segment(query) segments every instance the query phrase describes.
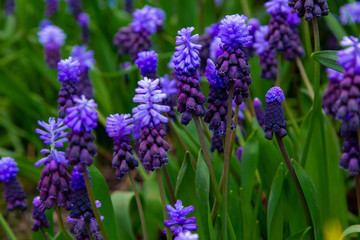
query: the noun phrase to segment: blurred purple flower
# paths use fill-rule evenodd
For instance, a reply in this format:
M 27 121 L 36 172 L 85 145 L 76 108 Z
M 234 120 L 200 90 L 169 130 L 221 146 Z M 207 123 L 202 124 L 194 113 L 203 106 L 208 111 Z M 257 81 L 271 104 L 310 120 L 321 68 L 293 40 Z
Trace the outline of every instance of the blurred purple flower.
M 141 9 L 136 9 L 133 13 L 133 21 L 131 24 L 135 32 L 147 31 L 148 33 L 153 34 L 157 31 L 162 29 L 163 26 L 163 22 L 165 18 L 165 13 L 162 9 L 158 8 L 151 7 L 147 5 L 146 5 Z
M 346 4 L 339 9 L 340 15 L 340 20 L 342 24 L 347 25 L 354 23 L 360 23 L 360 3 L 359 1 L 355 1 L 355 2 Z
M 146 51 L 140 52 L 138 53 L 138 57 L 135 61 L 135 62 L 140 70 L 142 76 L 150 78 L 156 78 L 157 69 L 158 55 L 154 50 L 150 50 L 152 51 Z
M 33 200 L 32 205 L 33 203 L 33 211 L 32 218 L 34 221 L 33 225 L 32 226 L 32 231 L 36 232 L 41 228 L 47 228 L 51 225 L 50 224 L 48 220 L 44 211 L 39 209 L 41 205 L 40 197 L 38 196 L 36 196 Z
M 58 68 L 58 81 L 62 82 L 69 81 L 77 82 L 81 79 L 80 78 L 79 76 L 81 72 L 80 69 L 80 63 L 75 59 L 71 57 L 70 57 L 67 59 L 62 60 L 57 64 Z
M 46 17 L 50 17 L 54 15 L 58 10 L 59 2 L 59 0 L 45 0 L 46 4 L 45 15 Z
M 183 231 L 185 232 L 180 232 L 179 235 L 173 240 L 198 240 L 199 237 L 198 234 L 193 234 L 189 231 Z

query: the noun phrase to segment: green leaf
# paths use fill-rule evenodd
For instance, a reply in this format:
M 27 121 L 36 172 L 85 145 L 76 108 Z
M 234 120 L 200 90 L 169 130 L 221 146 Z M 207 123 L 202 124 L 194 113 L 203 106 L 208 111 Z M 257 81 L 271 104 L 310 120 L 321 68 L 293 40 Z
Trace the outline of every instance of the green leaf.
M 91 166 L 87 169 L 89 169 L 92 183 L 92 187 L 94 194 L 95 200 L 99 200 L 102 205 L 99 211 L 104 218 L 103 222 L 107 233 L 110 239 L 120 239 L 119 235 L 117 222 L 115 218 L 113 206 L 108 186 L 103 176 L 99 170 L 95 166 Z
M 268 239 L 270 240 L 283 239 L 284 225 L 284 204 L 282 196 L 283 186 L 285 178 L 286 168 L 283 163 L 280 163 L 277 171 L 272 183 L 269 199 L 268 209 L 267 222 Z
M 287 240 L 299 240 L 308 239 L 306 238 L 309 234 L 310 229 L 311 231 L 311 227 L 307 227 L 306 229 L 296 234 L 291 236 L 292 237 L 287 238 Z
M 210 212 L 209 199 L 210 183 L 210 179 L 208 169 L 205 163 L 203 157 L 202 152 L 200 149 L 198 156 L 196 171 L 195 181 L 196 189 L 196 196 L 199 201 L 199 212 L 201 217 L 198 221 L 198 224 L 202 224 L 204 231 L 205 239 L 214 240 L 214 235 L 213 231 L 212 224 L 209 225 L 209 218 Z M 211 221 L 211 216 L 210 219 Z
M 325 51 L 320 51 L 312 53 L 312 58 L 318 62 L 326 67 L 330 68 L 339 72 L 343 72 L 344 70 L 342 66 L 337 63 L 338 56 L 337 55 L 337 51 L 333 50 L 323 50 Z
M 350 226 L 347 228 L 345 230 L 342 234 L 342 238 L 344 238 L 351 235 L 352 234 L 357 234 L 355 233 L 359 234 L 360 232 L 360 225 L 354 225 Z

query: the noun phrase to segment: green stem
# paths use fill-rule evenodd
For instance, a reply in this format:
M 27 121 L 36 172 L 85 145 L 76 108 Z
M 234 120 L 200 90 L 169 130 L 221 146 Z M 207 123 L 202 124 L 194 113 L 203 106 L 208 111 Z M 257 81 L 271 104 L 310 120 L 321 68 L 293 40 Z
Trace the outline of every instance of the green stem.
M 278 134 L 275 134 L 276 138 L 277 141 L 287 167 L 292 178 L 299 196 L 302 207 L 304 212 L 307 225 L 311 227 L 311 239 L 314 239 L 314 228 L 308 204 L 307 204 L 305 196 L 298 178 L 295 172 L 294 168 L 282 139 Z
M 309 60 L 312 60 L 311 56 L 312 50 L 311 38 L 310 33 L 308 22 L 303 18 L 302 21 L 304 31 L 305 45 L 307 56 Z
M 85 170 L 83 174 L 84 176 L 86 186 L 90 202 L 96 219 L 98 225 L 101 231 L 101 233 L 105 240 L 109 240 L 109 238 L 102 221 L 98 210 L 96 206 L 94 195 L 92 190 L 90 182 L 89 177 L 87 170 Z
M 231 122 L 233 98 L 234 88 L 233 84 L 231 84 L 229 90 L 229 94 L 227 110 L 226 129 L 226 135 L 224 149 L 224 167 L 223 171 L 224 181 L 223 195 L 224 201 L 223 200 L 222 219 L 222 238 L 223 240 L 227 240 L 227 212 L 228 202 L 229 180 L 229 171 L 231 152 L 231 143 L 230 145 L 231 139 Z
M 143 238 L 144 240 L 148 240 L 148 236 L 147 231 L 144 214 L 142 206 L 140 199 L 139 194 L 136 187 L 135 181 L 130 171 L 128 174 L 128 175 L 133 188 L 134 193 L 137 205 L 139 212 L 141 222 L 142 226 L 143 234 Z
M 206 124 L 203 119 L 204 118 L 201 118 L 201 122 L 203 129 L 203 131 L 205 132 L 206 138 L 209 140 L 207 141 L 211 141 L 211 135 L 209 130 L 206 125 Z
M 251 114 L 251 118 L 257 117 L 256 116 L 255 111 L 251 95 L 250 91 L 249 93 L 249 97 L 245 100 L 246 108 L 249 109 L 249 110 Z M 250 123 L 252 122 L 252 118 L 249 122 Z
M 248 0 L 240 0 L 241 5 L 243 9 L 244 14 L 249 18 L 251 18 L 251 14 L 250 9 L 248 4 Z
M 88 221 L 85 221 L 85 227 L 86 229 L 90 240 L 95 240 L 91 233 L 89 223 Z
M 308 153 L 312 136 L 314 130 L 316 118 L 318 113 L 320 113 L 321 108 L 320 103 L 321 105 L 320 92 L 320 64 L 316 61 L 314 61 L 314 67 L 315 65 L 314 74 L 314 92 L 315 92 L 312 112 L 311 115 L 309 128 L 308 130 L 305 144 L 301 161 L 301 166 L 305 168 Z M 312 23 L 313 23 L 314 39 L 315 51 L 320 51 L 320 42 L 319 31 L 317 22 L 316 18 L 313 18 Z
M 207 148 L 205 138 L 203 133 L 202 130 L 200 122 L 199 117 L 198 117 L 194 115 L 193 116 L 196 128 L 200 142 L 205 162 L 207 165 L 209 171 L 210 179 L 212 186 L 212 187 L 219 202 L 221 202 L 222 199 L 221 194 L 219 190 L 219 186 L 216 179 L 209 153 Z
M 17 240 L 17 239 L 15 235 L 5 219 L 1 213 L 0 211 L 0 223 L 7 234 L 11 240 Z
M 155 171 L 156 171 L 157 182 L 158 182 L 160 194 L 162 204 L 163 212 L 164 221 L 167 220 L 166 199 L 164 185 L 162 178 L 160 169 L 156 169 Z M 172 240 L 170 229 L 169 227 L 166 227 L 166 236 L 167 240 Z
M 296 63 L 301 76 L 308 91 L 310 97 L 313 102 L 314 100 L 314 92 L 311 85 L 301 60 L 300 57 L 296 57 Z
M 68 233 L 65 228 L 64 225 L 61 213 L 60 207 L 56 205 L 56 203 L 54 204 L 57 216 L 60 229 L 63 234 L 67 240 L 72 240 L 72 238 Z
M 45 240 L 49 240 L 47 235 L 43 227 L 40 227 L 40 229 Z
M 173 205 L 176 203 L 176 199 L 174 191 L 169 175 L 168 171 L 165 165 L 163 168 L 162 166 L 162 170 L 164 175 L 165 180 L 169 193 L 171 201 Z
M 199 28 L 200 32 L 201 33 L 202 33 L 204 28 L 204 9 L 203 2 L 202 0 L 198 0 L 198 4 L 200 11 L 200 27 L 199 25 L 200 29 Z

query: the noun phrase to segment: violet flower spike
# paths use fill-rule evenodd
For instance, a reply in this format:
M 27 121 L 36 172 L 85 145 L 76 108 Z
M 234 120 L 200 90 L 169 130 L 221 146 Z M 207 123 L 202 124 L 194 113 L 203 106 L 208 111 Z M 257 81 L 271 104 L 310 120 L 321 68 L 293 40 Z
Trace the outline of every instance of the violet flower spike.
M 77 22 L 81 28 L 82 32 L 82 42 L 84 43 L 88 43 L 89 41 L 90 35 L 90 31 L 89 27 L 90 23 L 90 18 L 88 14 L 84 12 L 83 12 L 79 14 L 77 18 Z
M 340 17 L 340 22 L 345 25 L 353 24 L 356 23 L 360 23 L 360 14 L 359 16 L 360 8 L 360 2 L 356 1 L 355 2 L 346 4 L 339 9 Z
M 156 78 L 157 69 L 158 55 L 154 50 L 150 50 L 152 51 L 146 51 L 140 52 L 138 53 L 138 57 L 135 61 L 135 62 L 140 70 L 142 76 L 150 78 Z
M 32 226 L 32 231 L 36 232 L 41 228 L 47 228 L 51 225 L 50 224 L 44 211 L 40 209 L 41 205 L 40 197 L 38 196 L 36 196 L 33 200 L 32 202 L 33 206 L 33 211 L 32 218 L 34 221 L 33 225 Z
M 360 168 L 359 161 L 359 141 L 357 131 L 350 131 L 345 134 L 345 141 L 342 150 L 343 153 L 340 160 L 340 168 L 344 169 L 348 171 L 350 175 L 358 175 L 359 173 Z
M 75 59 L 71 57 L 70 57 L 67 59 L 62 60 L 57 64 L 58 68 L 58 81 L 62 82 L 69 81 L 77 82 L 81 79 L 79 78 L 80 72 L 80 63 Z
M 330 115 L 334 118 L 336 117 L 336 113 L 334 110 L 334 106 L 336 102 L 340 97 L 341 91 L 340 83 L 343 79 L 344 77 L 343 73 L 335 71 L 335 70 L 328 68 L 326 70 L 329 80 L 330 80 L 327 88 L 323 96 L 323 100 L 322 107 L 323 108 L 325 113 Z
M 301 0 L 288 0 L 288 2 L 289 6 L 294 8 L 294 9 L 297 13 L 299 17 L 301 17 L 305 16 L 305 21 L 309 21 L 313 19 L 313 17 L 318 18 L 328 15 L 329 11 L 328 5 L 326 0 L 305 0 L 307 1 Z M 283 1 L 285 0 L 280 0 Z
M 194 207 L 193 206 L 185 207 L 182 205 L 182 201 L 178 199 L 173 208 L 171 205 L 167 205 L 166 208 L 168 211 L 168 217 L 172 220 L 166 220 L 165 219 L 164 224 L 166 227 L 170 227 L 171 233 L 172 233 L 176 236 L 178 236 L 181 232 L 192 231 L 196 231 L 198 226 L 194 223 L 196 223 L 196 217 L 185 218 L 190 213 L 194 211 Z M 165 228 L 164 231 L 165 233 Z
M 54 15 L 58 10 L 59 4 L 59 0 L 45 0 L 46 4 L 45 15 L 46 17 L 50 17 Z
M 360 73 L 360 46 L 359 39 L 355 37 L 352 36 L 348 37 L 346 35 L 340 43 L 341 46 L 346 47 L 345 49 L 338 51 L 338 64 L 342 65 L 345 70 L 347 70 L 351 68 L 353 68 L 356 73 Z
M 198 240 L 199 237 L 198 234 L 194 234 L 189 231 L 184 231 L 186 232 L 180 232 L 178 236 L 174 239 L 177 240 Z
M 144 8 L 140 9 L 136 9 L 133 13 L 133 21 L 131 25 L 135 32 L 147 31 L 148 33 L 153 34 L 159 30 L 161 30 L 163 26 L 163 22 L 165 18 L 165 13 L 162 9 L 158 8 L 151 7 L 145 4 Z

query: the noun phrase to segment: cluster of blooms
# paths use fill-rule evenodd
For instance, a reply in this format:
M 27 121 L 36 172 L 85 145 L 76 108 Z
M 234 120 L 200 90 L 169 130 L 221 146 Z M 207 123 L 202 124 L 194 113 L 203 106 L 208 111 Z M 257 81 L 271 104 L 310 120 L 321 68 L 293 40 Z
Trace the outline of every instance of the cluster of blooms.
M 211 139 L 211 149 L 210 149 L 213 153 L 216 150 L 220 153 L 224 152 L 223 141 L 223 136 L 218 133 L 219 132 L 214 132 Z
M 323 96 L 323 100 L 322 107 L 325 113 L 330 115 L 334 118 L 336 117 L 336 113 L 333 109 L 333 107 L 336 102 L 340 96 L 341 91 L 340 90 L 340 83 L 343 79 L 343 74 L 332 69 L 328 68 L 326 69 L 328 77 L 330 81 L 328 87 Z
M 15 10 L 15 0 L 6 0 L 4 6 L 4 15 L 6 16 L 10 16 L 8 15 L 14 14 Z
M 140 70 L 141 75 L 148 78 L 154 79 L 158 77 L 157 74 L 157 70 L 158 54 L 153 50 L 149 51 L 143 51 L 138 53 L 138 57 L 135 61 L 135 62 Z
M 88 99 L 92 99 L 94 94 L 93 93 L 93 87 L 89 77 L 89 70 L 92 69 L 92 68 L 95 63 L 95 61 L 93 57 L 94 53 L 95 52 L 91 50 L 87 51 L 87 49 L 86 45 L 81 45 L 83 46 L 74 46 L 71 52 L 71 55 L 74 60 L 78 61 L 79 65 L 80 72 L 79 81 L 77 82 L 76 89 L 77 96 L 80 97 L 83 95 Z
M 33 225 L 32 226 L 32 231 L 37 231 L 41 228 L 48 228 L 50 225 L 45 213 L 41 208 L 41 201 L 39 196 L 36 196 L 33 200 L 32 205 L 33 203 L 33 212 L 32 217 L 34 221 Z
M 61 88 L 59 92 L 58 104 L 58 108 L 59 112 L 58 117 L 64 119 L 66 115 L 66 109 L 74 105 L 73 98 L 71 98 L 77 94 L 77 84 L 80 79 L 80 66 L 79 61 L 71 57 L 67 58 L 69 59 L 61 60 L 58 64 L 58 81 L 62 82 Z
M 78 19 L 78 17 L 82 12 L 83 10 L 81 0 L 66 0 L 66 3 L 67 1 L 71 14 L 75 17 L 73 18 Z
M 54 15 L 58 10 L 59 4 L 59 0 L 45 0 L 46 4 L 45 11 L 45 15 L 46 17 L 50 17 Z
M 84 43 L 88 43 L 89 41 L 90 35 L 90 31 L 89 27 L 90 23 L 90 18 L 88 14 L 84 12 L 83 12 L 79 14 L 76 20 L 77 20 L 78 25 L 81 27 L 82 33 L 82 42 Z
M 42 21 L 42 23 L 40 27 L 40 31 L 38 33 L 39 42 L 44 46 L 45 50 L 45 59 L 48 66 L 52 68 L 56 68 L 57 67 L 57 63 L 60 61 L 61 57 L 60 49 L 64 44 L 66 38 L 66 34 L 63 31 L 63 30 L 47 21 L 44 25 Z
M 113 43 L 116 46 L 120 47 L 119 55 L 127 54 L 131 56 L 132 62 L 136 60 L 139 52 L 146 51 L 150 49 L 151 45 L 150 36 L 158 31 L 162 30 L 163 26 L 163 22 L 165 18 L 165 14 L 163 10 L 158 8 L 154 8 L 147 5 L 140 9 L 136 9 L 133 14 L 133 22 L 129 26 L 121 28 L 116 34 Z
M 104 238 L 99 234 L 100 232 L 99 228 L 96 222 L 87 191 L 84 176 L 82 173 L 78 172 L 76 166 L 75 166 L 72 173 L 71 182 L 71 208 L 70 215 L 67 221 L 72 222 L 70 229 L 72 233 L 77 235 L 77 239 L 86 239 L 89 237 L 86 228 L 85 224 L 88 223 L 90 232 L 95 239 L 100 240 Z
M 305 16 L 305 21 L 309 21 L 313 19 L 313 17 L 318 18 L 328 15 L 329 11 L 327 0 L 285 0 L 288 1 L 289 6 L 294 8 L 294 9 L 297 13 L 298 17 L 302 17 Z
M 248 98 L 249 94 L 248 88 L 251 83 L 250 68 L 245 48 L 251 46 L 253 42 L 253 38 L 250 34 L 251 27 L 246 24 L 247 16 L 235 14 L 236 15 L 228 15 L 221 21 L 219 35 L 222 43 L 221 47 L 223 52 L 216 60 L 216 68 L 218 76 L 224 80 L 226 86 L 228 87 L 233 84 L 235 100 L 235 104 L 241 104 L 244 99 Z
M 70 200 L 70 192 L 71 194 L 70 183 L 71 178 L 67 170 L 67 161 L 65 158 L 65 153 L 56 149 L 57 148 L 63 148 L 63 143 L 67 141 L 65 132 L 64 131 L 67 127 L 63 125 L 63 119 L 56 119 L 52 117 L 47 123 L 43 121 L 38 121 L 38 124 L 44 129 L 36 129 L 36 133 L 41 134 L 40 139 L 44 141 L 44 145 L 50 145 L 50 149 L 45 148 L 41 150 L 41 154 L 46 154 L 48 155 L 35 163 L 36 168 L 44 164 L 45 166 L 42 171 L 37 188 L 40 192 L 40 203 L 37 207 L 39 212 L 44 212 L 44 210 L 52 208 L 55 203 L 58 206 L 63 206 L 67 209 L 70 209 L 71 205 Z
M 358 175 L 359 173 L 360 168 L 359 161 L 359 142 L 358 135 L 356 131 L 349 131 L 351 132 L 347 132 L 344 136 L 345 140 L 342 150 L 343 153 L 340 160 L 340 167 L 348 171 L 350 175 Z
M 27 209 L 27 204 L 26 195 L 16 178 L 17 174 L 19 170 L 17 164 L 13 158 L 9 157 L 4 157 L 0 159 L 0 180 L 3 184 L 5 193 L 5 200 L 8 204 L 6 209 L 10 211 L 17 209 L 23 211 Z
M 133 151 L 132 147 L 130 143 L 131 140 L 129 136 L 134 128 L 133 122 L 134 120 L 130 114 L 115 114 L 108 117 L 106 123 L 106 130 L 109 136 L 114 139 L 114 150 L 112 163 L 112 167 L 116 169 L 116 178 L 122 178 L 129 170 L 134 170 L 138 167 L 138 163 L 133 155 Z
M 178 91 L 178 104 L 177 111 L 183 114 L 181 118 L 181 124 L 186 125 L 191 121 L 193 115 L 200 117 L 205 116 L 206 112 L 204 105 L 206 99 L 201 91 L 199 80 L 199 74 L 197 73 L 197 69 L 200 65 L 199 49 L 201 49 L 201 45 L 193 43 L 200 38 L 198 34 L 190 36 L 195 27 L 187 27 L 189 28 L 184 28 L 178 31 L 179 36 L 176 37 L 176 43 L 178 46 L 174 49 L 176 50 L 173 56 L 173 62 L 178 81 L 177 85 Z
M 169 112 L 171 107 L 159 104 L 167 97 L 167 94 L 162 91 L 159 86 L 159 79 L 150 79 L 146 77 L 138 82 L 139 87 L 135 90 L 137 94 L 134 96 L 133 101 L 140 104 L 132 110 L 133 117 L 140 125 L 140 136 L 138 140 L 139 144 L 138 155 L 140 160 L 147 171 L 153 171 L 159 168 L 168 163 L 167 152 L 170 149 L 169 145 L 165 140 L 166 132 L 162 124 L 168 122 L 168 118 L 162 115 L 162 112 Z
M 194 223 L 196 223 L 196 218 L 194 217 L 186 218 L 186 216 L 190 213 L 194 211 L 194 207 L 193 206 L 185 207 L 182 205 L 182 201 L 179 200 L 178 199 L 173 208 L 171 205 L 167 205 L 166 208 L 168 211 L 168 217 L 172 220 L 165 220 L 164 223 L 165 227 L 170 227 L 171 233 L 175 235 L 175 239 L 183 239 L 184 235 L 187 235 L 191 238 L 184 238 L 187 239 L 198 239 L 196 233 L 195 236 L 190 233 L 190 231 L 196 231 L 198 226 Z M 166 230 L 164 228 L 164 234 Z
M 86 166 L 90 166 L 93 162 L 93 158 L 97 153 L 97 149 L 94 143 L 95 136 L 90 132 L 97 127 L 97 112 L 95 109 L 98 105 L 92 100 L 87 100 L 84 95 L 80 98 L 74 96 L 73 100 L 77 105 L 66 109 L 67 116 L 64 120 L 64 122 L 71 130 L 66 136 L 69 141 L 69 146 L 65 152 L 65 156 L 68 161 L 70 165 L 76 165 L 79 172 L 83 172 L 86 170 Z
M 265 117 L 265 113 L 261 102 L 258 98 L 255 98 L 253 102 L 254 109 L 256 117 L 257 120 L 259 124 L 262 128 L 263 129 L 265 129 L 265 125 L 264 121 Z
M 265 138 L 271 140 L 273 137 L 273 132 L 282 138 L 287 135 L 286 126 L 286 122 L 284 119 L 284 115 L 282 105 L 282 101 L 286 99 L 283 92 L 280 87 L 273 87 L 265 94 L 266 100 L 266 106 L 264 120 L 265 129 L 264 127 L 265 134 Z
M 355 2 L 346 4 L 342 7 L 339 9 L 340 15 L 340 20 L 342 24 L 347 25 L 351 24 L 352 23 L 360 23 L 360 2 L 356 1 Z

